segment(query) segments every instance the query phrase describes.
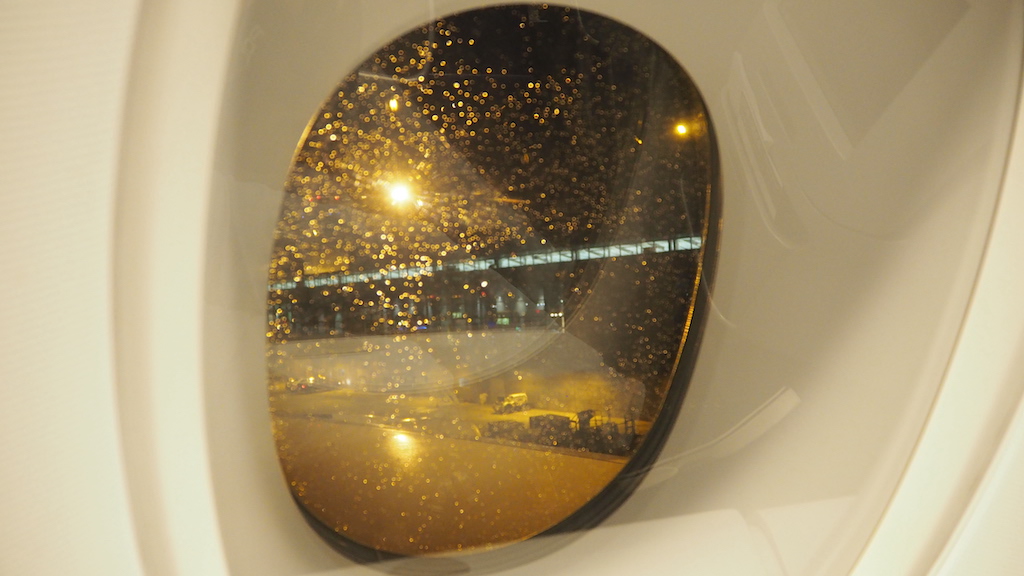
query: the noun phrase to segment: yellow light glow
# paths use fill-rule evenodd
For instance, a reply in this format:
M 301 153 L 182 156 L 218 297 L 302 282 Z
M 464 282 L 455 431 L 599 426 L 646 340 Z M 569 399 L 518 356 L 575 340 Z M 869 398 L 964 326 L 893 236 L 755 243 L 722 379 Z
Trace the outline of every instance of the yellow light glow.
M 413 198 L 412 190 L 408 185 L 401 183 L 391 185 L 388 191 L 392 204 L 397 205 L 408 204 Z
M 419 451 L 419 445 L 415 438 L 404 432 L 397 432 L 392 435 L 390 444 L 385 449 L 391 456 L 406 464 L 411 464 L 415 462 Z
M 395 96 L 390 100 L 388 105 L 391 111 L 397 111 L 399 104 L 399 100 L 397 96 Z
M 675 127 L 675 132 L 679 135 L 683 135 L 687 134 L 688 130 L 686 125 L 682 123 L 678 123 Z

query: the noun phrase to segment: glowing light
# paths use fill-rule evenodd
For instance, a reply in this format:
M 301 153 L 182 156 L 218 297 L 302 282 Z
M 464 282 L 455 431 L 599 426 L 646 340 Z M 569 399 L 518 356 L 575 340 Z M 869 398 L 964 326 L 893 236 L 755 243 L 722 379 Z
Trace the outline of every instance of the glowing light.
M 396 205 L 400 205 L 408 203 L 413 200 L 413 196 L 411 188 L 407 185 L 402 183 L 398 183 L 390 186 L 388 193 L 392 204 Z
M 395 96 L 389 101 L 388 105 L 391 111 L 397 111 L 399 104 L 399 100 L 397 96 Z
M 688 130 L 687 126 L 686 125 L 682 123 L 678 123 L 675 127 L 675 132 L 679 135 L 683 135 L 687 134 Z
M 419 444 L 414 437 L 405 432 L 396 432 L 391 434 L 390 438 L 390 442 L 386 449 L 391 456 L 406 464 L 413 464 L 416 460 L 419 453 Z

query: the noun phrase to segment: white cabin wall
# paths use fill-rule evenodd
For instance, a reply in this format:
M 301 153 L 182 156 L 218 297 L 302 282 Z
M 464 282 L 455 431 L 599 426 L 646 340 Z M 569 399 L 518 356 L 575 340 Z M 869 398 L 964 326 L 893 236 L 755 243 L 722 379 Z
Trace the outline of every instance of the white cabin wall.
M 4 204 L 0 214 L 2 330 L 0 337 L 0 391 L 0 510 L 0 573 L 14 575 L 116 575 L 141 573 L 141 566 L 128 502 L 118 420 L 113 348 L 113 219 L 123 111 L 139 1 L 70 2 L 17 0 L 0 4 L 0 194 Z

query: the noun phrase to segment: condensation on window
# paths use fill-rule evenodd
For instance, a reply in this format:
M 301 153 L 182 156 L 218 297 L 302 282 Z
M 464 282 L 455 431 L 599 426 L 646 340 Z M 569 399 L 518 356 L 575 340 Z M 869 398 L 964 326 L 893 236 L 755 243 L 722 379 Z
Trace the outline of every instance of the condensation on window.
M 294 498 L 315 529 L 346 554 L 358 560 L 490 550 L 543 534 L 592 527 L 633 491 L 674 424 L 693 366 L 717 243 L 718 213 L 717 155 L 708 115 L 695 85 L 671 56 L 647 37 L 613 20 L 571 8 L 542 5 L 496 7 L 460 13 L 424 25 L 381 47 L 339 83 L 306 127 L 287 178 L 269 269 L 266 334 L 269 405 L 280 464 Z

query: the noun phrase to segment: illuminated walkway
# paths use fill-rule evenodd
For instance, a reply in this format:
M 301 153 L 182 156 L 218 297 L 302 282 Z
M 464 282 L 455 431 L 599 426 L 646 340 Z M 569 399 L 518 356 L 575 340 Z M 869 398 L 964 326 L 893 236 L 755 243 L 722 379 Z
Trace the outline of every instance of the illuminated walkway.
M 423 267 L 399 265 L 377 271 L 351 274 L 324 274 L 311 276 L 303 280 L 302 284 L 307 287 L 342 286 L 382 280 L 429 276 L 444 271 L 470 272 L 487 270 L 492 268 L 503 269 L 642 255 L 646 253 L 660 253 L 698 250 L 703 243 L 700 236 L 686 236 L 678 238 L 623 244 L 543 251 L 492 258 L 473 258 Z M 289 290 L 299 287 L 296 281 L 273 283 L 267 287 L 270 291 Z

